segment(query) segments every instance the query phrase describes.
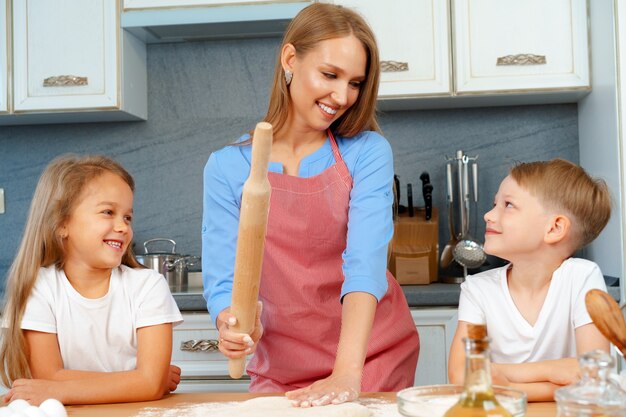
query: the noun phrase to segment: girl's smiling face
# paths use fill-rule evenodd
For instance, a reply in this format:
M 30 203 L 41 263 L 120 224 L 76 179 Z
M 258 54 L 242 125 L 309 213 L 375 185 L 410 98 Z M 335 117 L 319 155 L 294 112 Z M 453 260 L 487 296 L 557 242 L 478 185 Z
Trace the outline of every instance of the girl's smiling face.
M 122 258 L 133 238 L 132 222 L 133 208 L 133 192 L 127 183 L 119 176 L 108 171 L 86 183 L 77 202 L 68 219 L 58 231 L 64 237 L 65 247 L 64 268 L 69 276 L 71 272 L 93 275 L 99 271 L 104 274 L 110 274 L 111 269 L 121 265 Z
M 294 74 L 289 88 L 292 101 L 290 115 L 291 126 L 303 130 L 324 131 L 335 121 L 341 117 L 356 101 L 359 95 L 362 83 L 366 77 L 366 70 L 367 58 L 365 49 L 359 40 L 352 35 L 346 37 L 334 38 L 319 42 L 316 47 L 302 56 L 289 44 L 283 48 L 283 65 Z
M 544 238 L 550 218 L 549 214 L 538 199 L 521 186 L 508 175 L 502 182 L 495 197 L 493 209 L 485 214 L 484 219 L 486 223 L 485 241 L 484 248 L 488 254 L 497 256 L 510 261 L 512 257 L 526 254 L 530 254 L 540 248 Z

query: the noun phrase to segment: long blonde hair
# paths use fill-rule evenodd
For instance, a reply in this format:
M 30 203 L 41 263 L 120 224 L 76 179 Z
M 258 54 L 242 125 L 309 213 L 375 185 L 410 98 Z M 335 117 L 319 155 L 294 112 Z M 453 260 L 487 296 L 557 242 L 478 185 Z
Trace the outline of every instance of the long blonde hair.
M 70 217 L 81 196 L 82 191 L 89 182 L 107 172 L 115 174 L 124 180 L 134 193 L 134 181 L 131 175 L 118 163 L 104 156 L 86 156 L 64 155 L 52 161 L 42 174 L 36 187 L 29 211 L 26 225 L 18 251 L 9 271 L 6 284 L 3 318 L 7 327 L 4 331 L 0 348 L 0 375 L 4 385 L 9 386 L 15 379 L 31 377 L 27 348 L 21 326 L 25 307 L 36 281 L 40 268 L 54 265 L 60 269 L 64 266 L 64 242 L 57 231 Z M 121 263 L 133 267 L 139 267 L 130 247 L 123 256 Z
M 347 8 L 336 5 L 321 3 L 314 3 L 300 11 L 287 27 L 276 62 L 272 86 L 272 90 L 267 113 L 264 120 L 272 124 L 275 132 L 281 131 L 287 119 L 291 100 L 288 86 L 285 80 L 280 53 L 284 45 L 292 44 L 300 56 L 307 54 L 321 41 L 353 35 L 361 42 L 366 52 L 367 59 L 366 70 L 366 78 L 362 84 L 357 101 L 337 120 L 331 126 L 331 130 L 341 136 L 351 137 L 364 130 L 380 131 L 376 118 L 376 102 L 380 75 L 379 52 L 373 32 L 364 19 L 357 13 Z

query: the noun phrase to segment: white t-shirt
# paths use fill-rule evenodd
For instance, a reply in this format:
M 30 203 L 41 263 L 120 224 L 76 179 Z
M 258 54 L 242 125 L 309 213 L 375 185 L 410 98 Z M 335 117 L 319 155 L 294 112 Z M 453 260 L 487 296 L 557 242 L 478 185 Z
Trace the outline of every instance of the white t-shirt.
M 27 303 L 21 327 L 25 329 L 57 334 L 61 355 L 65 369 L 105 372 L 123 371 L 135 369 L 137 352 L 137 328 L 166 323 L 178 324 L 182 322 L 182 317 L 174 300 L 164 277 L 153 269 L 135 269 L 122 265 L 112 270 L 108 293 L 103 297 L 96 299 L 85 298 L 73 288 L 63 271 L 53 267 L 41 268 L 35 285 Z
M 602 273 L 596 264 L 585 259 L 571 258 L 564 261 L 554 273 L 544 303 L 534 326 L 530 325 L 524 318 L 514 303 L 509 291 L 506 273 L 509 265 L 487 271 L 468 277 L 461 287 L 458 315 L 459 320 L 476 324 L 486 324 L 491 343 L 491 360 L 496 363 L 517 363 L 576 357 L 575 329 L 592 322 L 585 305 L 585 296 L 588 291 L 595 288 L 607 291 Z

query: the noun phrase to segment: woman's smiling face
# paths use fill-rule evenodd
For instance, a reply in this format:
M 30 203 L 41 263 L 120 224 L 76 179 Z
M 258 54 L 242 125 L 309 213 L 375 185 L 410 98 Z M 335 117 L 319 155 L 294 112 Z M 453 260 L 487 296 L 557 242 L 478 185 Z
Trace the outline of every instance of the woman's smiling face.
M 357 100 L 360 92 L 361 86 L 366 77 L 367 58 L 365 49 L 360 41 L 352 35 L 344 37 L 330 39 L 319 42 L 316 47 L 302 56 L 289 45 L 283 50 L 284 63 L 293 74 L 293 78 L 289 88 L 292 101 L 290 111 L 291 127 L 308 130 L 324 131 L 335 121 L 341 117 Z

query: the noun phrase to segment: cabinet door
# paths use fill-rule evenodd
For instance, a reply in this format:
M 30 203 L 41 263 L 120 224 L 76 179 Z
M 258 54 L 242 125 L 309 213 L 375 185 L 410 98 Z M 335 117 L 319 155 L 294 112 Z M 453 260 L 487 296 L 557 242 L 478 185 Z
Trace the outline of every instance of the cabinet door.
M 415 376 L 414 385 L 417 386 L 439 384 L 446 384 L 448 380 L 447 372 L 448 364 L 448 357 L 451 344 L 457 325 L 457 309 L 449 308 L 425 308 L 423 309 L 411 309 L 412 316 L 418 330 L 420 338 L 420 352 Z
M 7 12 L 7 6 L 8 8 L 7 0 L 0 0 L 0 113 L 8 112 L 8 102 L 9 98 L 8 91 L 8 77 L 9 71 L 8 54 L 8 45 L 9 24 Z
M 574 89 L 589 89 L 588 31 L 587 26 L 586 0 L 453 0 L 453 25 L 456 91 L 460 94 L 472 92 Z
M 217 391 L 247 391 L 250 382 L 247 376 L 239 380 L 234 380 L 229 377 L 228 368 L 228 359 L 219 352 L 217 345 L 218 333 L 210 318 L 209 313 L 183 313 L 184 323 L 174 328 L 173 337 L 172 363 L 180 367 L 182 371 L 181 378 L 180 392 L 196 392 L 204 390 Z
M 407 97 L 412 96 L 450 94 L 449 10 L 447 0 L 394 0 L 393 8 L 386 2 L 378 0 L 336 0 L 331 2 L 352 8 L 363 15 L 374 31 L 380 51 L 381 67 L 381 80 L 379 88 L 379 98 Z
M 14 111 L 26 111 L 117 108 L 119 104 L 118 67 L 120 51 L 118 45 L 119 25 L 118 0 L 22 0 L 13 2 L 14 54 Z

